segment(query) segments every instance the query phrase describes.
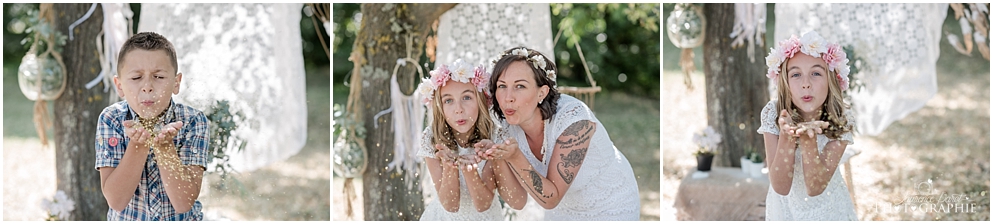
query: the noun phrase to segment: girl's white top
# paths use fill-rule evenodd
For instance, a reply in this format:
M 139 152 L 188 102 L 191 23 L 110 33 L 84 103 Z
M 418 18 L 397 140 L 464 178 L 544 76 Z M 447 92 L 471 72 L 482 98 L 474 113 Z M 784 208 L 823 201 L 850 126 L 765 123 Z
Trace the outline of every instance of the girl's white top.
M 546 152 L 542 161 L 538 161 L 524 140 L 527 137 L 519 125 L 510 125 L 504 120 L 500 120 L 496 142 L 502 142 L 510 136 L 518 140 L 520 150 L 537 172 L 547 178 L 548 175 L 559 175 L 555 169 L 549 170 L 549 162 L 553 156 L 561 156 L 562 152 L 555 152 L 554 147 L 556 140 L 568 126 L 578 121 L 587 120 L 596 123 L 596 129 L 584 160 L 573 182 L 557 207 L 545 211 L 544 220 L 639 220 L 641 207 L 638 186 L 631 166 L 627 159 L 614 145 L 604 127 L 583 102 L 571 96 L 561 94 L 558 104 L 558 111 L 551 119 L 545 120 L 543 147 Z M 529 194 L 528 204 L 535 203 L 531 195 Z
M 814 197 L 808 196 L 803 173 L 803 168 L 801 160 L 801 149 L 798 148 L 795 153 L 795 159 L 793 179 L 789 193 L 784 196 L 776 193 L 770 185 L 766 200 L 766 220 L 858 220 L 847 186 L 840 173 L 840 169 L 836 169 L 823 193 Z M 761 113 L 761 127 L 756 131 L 760 134 L 770 133 L 779 136 L 777 100 L 771 100 L 763 109 Z M 832 140 L 821 134 L 817 134 L 817 152 L 822 152 L 826 144 Z M 840 140 L 845 141 L 850 145 L 854 144 L 852 133 L 843 133 Z M 850 124 L 854 121 L 854 117 L 848 109 L 844 113 Z
M 425 221 L 429 220 L 450 221 L 457 221 L 461 220 L 472 221 L 500 221 L 504 220 L 502 212 L 501 205 L 497 194 L 495 194 L 488 210 L 482 212 L 478 212 L 474 205 L 466 183 L 464 177 L 465 175 L 460 168 L 459 175 L 460 190 L 459 209 L 457 212 L 453 213 L 447 211 L 443 208 L 438 199 L 433 199 L 425 208 L 420 220 Z M 422 136 L 420 149 L 417 152 L 418 157 L 435 158 L 435 151 L 431 140 L 433 135 L 430 126 L 423 131 Z M 470 148 L 458 147 L 459 155 L 475 154 L 474 149 Z M 478 164 L 477 172 L 481 175 L 486 161 L 484 160 Z M 435 189 L 433 181 L 427 181 L 431 184 L 421 186 L 434 190 L 434 195 L 438 195 Z M 426 172 L 425 178 L 432 178 L 430 172 Z

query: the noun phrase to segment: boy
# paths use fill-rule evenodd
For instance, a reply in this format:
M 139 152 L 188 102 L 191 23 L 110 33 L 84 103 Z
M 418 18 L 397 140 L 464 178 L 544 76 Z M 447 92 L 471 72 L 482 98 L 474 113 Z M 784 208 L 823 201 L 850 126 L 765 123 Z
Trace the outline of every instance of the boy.
M 100 114 L 96 135 L 96 169 L 100 172 L 102 192 L 110 207 L 107 216 L 107 220 L 202 220 L 201 203 L 197 201 L 204 171 L 209 159 L 207 155 L 208 139 L 208 121 L 201 111 L 172 101 L 171 94 L 178 94 L 182 74 L 177 72 L 178 68 L 176 54 L 172 44 L 163 36 L 150 32 L 143 32 L 130 37 L 119 52 L 118 72 L 113 79 L 118 95 L 126 100 L 108 106 Z

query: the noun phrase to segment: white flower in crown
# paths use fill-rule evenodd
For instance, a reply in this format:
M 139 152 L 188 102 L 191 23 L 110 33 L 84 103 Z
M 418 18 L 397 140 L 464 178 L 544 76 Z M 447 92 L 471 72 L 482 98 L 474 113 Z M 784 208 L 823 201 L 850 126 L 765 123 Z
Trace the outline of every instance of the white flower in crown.
M 800 39 L 801 44 L 800 51 L 815 58 L 819 58 L 821 53 L 826 53 L 828 49 L 825 39 L 818 34 L 818 33 L 814 31 L 810 31 L 802 36 Z
M 547 75 L 550 79 L 555 80 L 557 76 L 556 71 L 554 70 L 547 70 Z
M 427 78 L 423 78 L 421 83 L 420 83 L 418 87 L 417 92 L 422 98 L 422 103 L 426 104 L 430 102 L 432 99 L 435 88 L 431 83 L 431 79 Z
M 773 78 L 777 77 L 780 71 L 780 66 L 785 59 L 785 55 L 783 53 L 781 49 L 771 48 L 770 53 L 766 58 L 766 62 L 768 67 L 767 78 Z
M 546 70 L 546 62 L 543 56 L 541 55 L 536 55 L 530 58 L 530 59 L 533 65 L 537 68 L 541 70 Z
M 515 55 L 523 56 L 527 57 L 528 55 L 528 51 L 524 48 L 520 48 L 512 50 L 512 54 Z
M 452 80 L 464 83 L 468 83 L 470 78 L 473 76 L 472 66 L 461 59 L 459 59 L 454 62 L 453 67 L 451 71 Z

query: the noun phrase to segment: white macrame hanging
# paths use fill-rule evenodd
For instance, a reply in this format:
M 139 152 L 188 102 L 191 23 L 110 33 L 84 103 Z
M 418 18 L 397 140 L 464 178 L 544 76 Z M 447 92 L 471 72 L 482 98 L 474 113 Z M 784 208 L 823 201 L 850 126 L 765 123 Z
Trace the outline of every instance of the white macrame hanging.
M 420 100 L 413 95 L 409 96 L 403 94 L 396 80 L 397 76 L 391 77 L 391 104 L 394 109 L 392 113 L 394 128 L 394 142 L 395 152 L 393 161 L 387 165 L 392 169 L 402 168 L 407 176 L 406 180 L 408 184 L 412 184 L 415 179 L 417 170 L 417 164 L 420 159 L 416 155 L 416 151 L 420 144 L 420 133 L 424 126 L 425 109 Z
M 121 48 L 130 36 L 131 32 L 133 13 L 128 5 L 124 3 L 101 3 L 100 5 L 103 11 L 102 37 L 95 40 L 99 49 L 101 68 L 100 74 L 91 81 L 85 84 L 86 89 L 90 89 L 101 83 L 103 84 L 103 91 L 107 92 L 113 89 L 115 93 L 108 95 L 110 102 L 118 102 L 120 99 L 116 93 L 116 88 L 112 88 L 113 84 L 112 79 L 117 73 L 117 58 Z M 74 25 L 86 20 L 92 13 L 88 12 L 85 16 L 73 23 Z M 91 10 L 95 9 L 95 2 Z M 74 32 L 70 28 L 70 34 Z
M 225 151 L 230 152 L 230 165 L 239 172 L 251 171 L 271 163 L 284 160 L 300 151 L 307 139 L 307 113 L 305 77 L 300 28 L 302 4 L 178 4 L 143 4 L 138 31 L 156 32 L 168 38 L 176 48 L 180 72 L 184 73 L 179 94 L 173 97 L 177 102 L 202 110 L 209 108 L 218 100 L 229 100 L 232 112 L 243 112 L 245 120 L 238 122 L 238 128 L 231 134 L 248 141 L 243 152 L 234 152 L 235 145 L 230 145 Z
M 498 57 L 505 50 L 513 47 L 524 46 L 537 50 L 554 62 L 556 54 L 553 50 L 550 4 L 459 4 L 442 15 L 440 19 L 438 31 L 437 58 L 436 62 L 450 62 L 460 59 L 474 65 L 482 64 L 492 73 L 490 62 Z M 504 209 L 507 213 L 512 214 L 515 220 L 543 220 L 545 211 L 529 196 L 528 201 L 523 210 Z M 435 189 L 424 187 L 423 191 L 426 203 L 435 197 Z M 422 178 L 422 186 L 434 186 L 429 178 Z M 435 63 L 436 67 L 444 63 Z
M 408 64 L 416 67 L 419 74 L 423 75 L 422 69 L 418 66 L 416 61 L 409 57 L 404 59 L 399 59 L 391 76 L 390 87 L 391 107 L 376 114 L 373 119 L 374 121 L 387 113 L 391 113 L 392 117 L 394 135 L 393 160 L 386 166 L 391 170 L 404 170 L 406 184 L 411 187 L 415 182 L 420 171 L 418 165 L 421 159 L 415 154 L 419 149 L 421 137 L 420 134 L 424 127 L 425 111 L 425 107 L 419 99 L 422 99 L 418 91 L 409 96 L 403 94 L 397 81 L 398 76 L 397 71 L 402 66 L 406 66 L 408 61 L 412 63 Z M 377 121 L 373 128 L 380 128 Z M 408 47 L 412 46 L 409 41 Z
M 763 37 L 765 32 L 766 12 L 766 7 L 765 3 L 735 3 L 735 22 L 730 37 L 735 38 L 731 43 L 732 48 L 747 45 L 747 52 L 750 62 L 755 63 L 754 53 L 756 46 L 760 47 L 764 46 Z
M 854 56 L 864 58 L 857 78 L 866 84 L 862 92 L 850 89 L 857 121 L 857 128 L 861 134 L 873 136 L 879 134 L 890 124 L 923 107 L 928 100 L 936 94 L 936 64 L 940 51 L 941 28 L 948 9 L 948 3 L 938 4 L 775 4 L 775 41 L 784 40 L 794 34 L 798 36 L 809 31 L 816 31 L 828 41 L 852 47 Z M 859 66 L 849 54 L 850 66 Z

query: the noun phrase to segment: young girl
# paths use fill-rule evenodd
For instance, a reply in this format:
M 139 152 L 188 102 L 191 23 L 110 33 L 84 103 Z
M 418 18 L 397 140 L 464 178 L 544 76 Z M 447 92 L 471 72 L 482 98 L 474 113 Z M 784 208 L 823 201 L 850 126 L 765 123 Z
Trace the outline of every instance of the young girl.
M 854 118 L 843 101 L 842 91 L 847 90 L 849 69 L 845 53 L 838 44 L 829 44 L 812 30 L 798 39 L 795 35 L 771 49 L 770 55 L 766 58 L 769 68 L 767 76 L 778 84 L 778 100 L 771 100 L 762 110 L 762 126 L 756 131 L 764 136 L 771 186 L 766 199 L 766 220 L 858 220 L 846 185 L 837 169 L 846 146 L 853 143 L 852 136 Z
M 418 89 L 430 111 L 432 118 L 422 135 L 421 146 L 418 155 L 424 157 L 438 197 L 426 207 L 420 220 L 503 220 L 499 202 L 494 196 L 495 181 L 493 177 L 493 171 L 489 164 L 479 160 L 471 146 L 482 139 L 489 139 L 495 126 L 490 118 L 483 89 L 488 83 L 489 75 L 482 66 L 473 67 L 459 59 L 450 68 L 444 65 L 430 72 L 431 78 L 423 80 Z

